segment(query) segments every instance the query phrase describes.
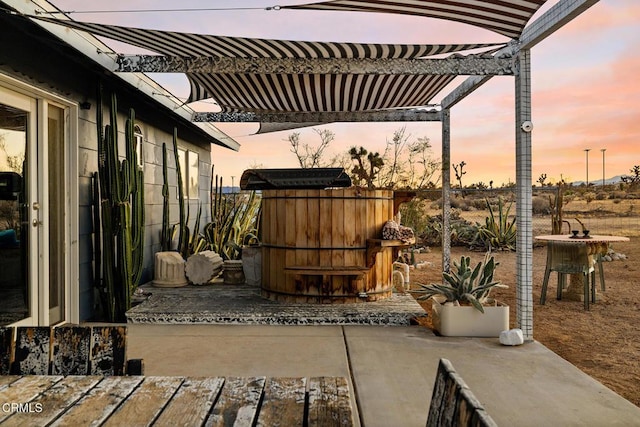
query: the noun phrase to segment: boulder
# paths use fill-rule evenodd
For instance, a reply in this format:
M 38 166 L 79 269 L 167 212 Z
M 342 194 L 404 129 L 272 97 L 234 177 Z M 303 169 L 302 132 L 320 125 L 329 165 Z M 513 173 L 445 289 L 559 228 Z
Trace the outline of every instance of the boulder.
M 501 344 L 511 346 L 515 346 L 520 345 L 524 343 L 523 333 L 521 329 L 515 328 L 510 330 L 502 331 L 499 338 Z

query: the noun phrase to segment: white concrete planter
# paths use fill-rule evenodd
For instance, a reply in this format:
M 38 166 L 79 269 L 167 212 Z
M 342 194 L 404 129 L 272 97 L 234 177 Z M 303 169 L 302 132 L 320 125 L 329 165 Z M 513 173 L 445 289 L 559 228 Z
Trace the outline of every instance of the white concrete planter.
M 434 328 L 443 336 L 487 337 L 499 337 L 501 332 L 509 329 L 509 306 L 501 304 L 497 306 L 484 307 L 485 312 L 483 313 L 471 306 L 455 306 L 450 304 L 444 305 L 433 299 L 432 304 L 432 320 Z

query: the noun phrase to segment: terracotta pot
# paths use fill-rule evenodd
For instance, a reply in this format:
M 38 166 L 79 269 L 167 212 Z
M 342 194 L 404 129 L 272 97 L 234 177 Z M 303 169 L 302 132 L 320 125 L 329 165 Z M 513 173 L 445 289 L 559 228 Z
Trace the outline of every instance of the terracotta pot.
M 240 260 L 228 260 L 223 262 L 223 280 L 225 284 L 245 284 L 245 278 L 243 270 L 242 261 Z

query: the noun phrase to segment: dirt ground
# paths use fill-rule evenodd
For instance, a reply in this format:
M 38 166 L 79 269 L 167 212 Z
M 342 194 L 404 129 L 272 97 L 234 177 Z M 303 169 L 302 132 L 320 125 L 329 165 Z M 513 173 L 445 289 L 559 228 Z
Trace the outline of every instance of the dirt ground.
M 640 406 L 640 321 L 640 264 L 640 237 L 632 237 L 630 242 L 616 243 L 611 247 L 617 252 L 626 255 L 628 259 L 603 263 L 607 290 L 602 293 L 596 276 L 597 302 L 586 312 L 581 301 L 556 300 L 556 274 L 552 273 L 545 305 L 540 305 L 540 292 L 544 274 L 546 255 L 546 247 L 535 247 L 533 255 L 534 338 L 565 359 L 636 405 Z M 495 277 L 507 285 L 509 289 L 497 289 L 493 294 L 497 299 L 510 305 L 510 327 L 516 327 L 516 281 L 515 252 L 494 252 L 495 258 L 500 262 Z M 433 264 L 425 269 L 412 271 L 411 283 L 432 283 L 441 281 L 441 248 L 431 248 L 431 253 L 416 255 L 416 261 L 427 261 Z M 483 258 L 484 253 L 468 251 L 464 248 L 453 247 L 451 260 L 459 260 L 462 254 L 470 256 L 474 265 Z M 421 303 L 429 314 L 423 325 L 430 328 L 431 301 Z

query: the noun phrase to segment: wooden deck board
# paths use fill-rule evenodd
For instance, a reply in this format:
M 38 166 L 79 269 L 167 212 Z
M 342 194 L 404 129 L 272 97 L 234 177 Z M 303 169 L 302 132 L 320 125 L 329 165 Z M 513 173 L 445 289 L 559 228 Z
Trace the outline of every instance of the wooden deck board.
M 169 404 L 160 415 L 157 421 L 158 425 L 174 426 L 185 425 L 202 425 L 206 419 L 210 409 L 221 389 L 224 382 L 224 378 L 213 377 L 215 378 L 187 378 L 181 385 Z
M 304 422 L 306 383 L 305 378 L 270 378 L 266 381 L 263 399 L 257 423 L 257 427 L 277 427 L 302 426 Z
M 309 404 L 308 427 L 351 426 L 354 424 L 347 380 L 343 377 L 315 377 L 309 379 Z
M 2 390 L 2 403 L 20 403 L 29 402 L 33 400 L 41 393 L 49 388 L 54 384 L 62 380 L 63 377 L 59 376 L 25 376 L 13 382 Z M 2 422 L 13 414 L 9 410 L 9 412 L 0 411 L 0 422 Z
M 184 378 L 180 377 L 146 377 L 143 382 L 134 392 L 116 411 L 105 423 L 104 427 L 111 426 L 115 427 L 126 426 L 131 427 L 151 425 L 172 398 L 178 388 L 182 385 Z
M 226 380 L 222 391 L 216 403 L 210 416 L 205 425 L 215 427 L 223 427 L 235 425 L 242 426 L 252 426 L 257 416 L 258 407 L 263 391 L 265 383 L 265 377 L 251 377 L 247 378 L 231 377 Z
M 20 376 L 14 375 L 0 375 L 0 391 L 7 387 L 12 383 L 20 378 Z
M 16 412 L 5 421 L 3 422 L 3 426 L 44 426 L 52 422 L 61 414 L 69 408 L 101 380 L 101 377 L 95 376 L 68 376 L 55 384 L 29 402 L 20 402 L 23 403 L 30 403 L 29 412 Z
M 86 426 L 97 426 L 104 422 L 121 402 L 128 397 L 136 386 L 142 381 L 142 377 L 112 377 L 107 381 L 103 380 L 94 387 L 68 411 L 51 425 L 56 426 L 67 426 L 71 425 Z

